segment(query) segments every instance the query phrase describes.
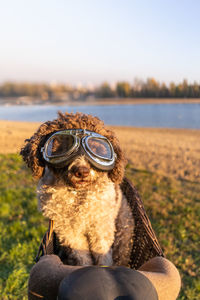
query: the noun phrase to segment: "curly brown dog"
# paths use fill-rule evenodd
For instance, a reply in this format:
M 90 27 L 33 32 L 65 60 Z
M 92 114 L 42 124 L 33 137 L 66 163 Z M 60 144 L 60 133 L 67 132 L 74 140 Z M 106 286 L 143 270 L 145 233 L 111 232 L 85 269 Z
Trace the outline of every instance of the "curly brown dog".
M 60 113 L 55 121 L 48 121 L 40 126 L 38 130 L 26 143 L 21 152 L 25 161 L 32 171 L 34 176 L 39 180 L 37 192 L 39 207 L 44 216 L 54 221 L 54 230 L 61 246 L 59 255 L 65 264 L 78 265 L 115 265 L 115 247 L 121 254 L 117 264 L 128 265 L 133 239 L 134 222 L 132 212 L 120 188 L 120 184 L 123 178 L 125 160 L 115 134 L 104 126 L 103 122 L 96 117 L 79 113 L 74 114 L 66 113 Z

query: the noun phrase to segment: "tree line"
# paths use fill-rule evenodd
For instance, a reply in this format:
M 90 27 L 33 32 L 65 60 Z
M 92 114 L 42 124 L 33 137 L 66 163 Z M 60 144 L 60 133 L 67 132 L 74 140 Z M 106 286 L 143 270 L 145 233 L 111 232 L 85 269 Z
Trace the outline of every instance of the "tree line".
M 126 81 L 117 82 L 115 86 L 111 86 L 107 81 L 94 88 L 80 87 L 73 87 L 69 85 L 61 84 L 26 83 L 6 82 L 0 85 L 0 98 L 25 97 L 37 98 L 43 100 L 50 100 L 87 99 L 87 97 L 92 96 L 98 98 L 114 98 L 112 97 L 121 98 L 200 98 L 200 85 L 196 82 L 189 84 L 186 79 L 176 85 L 173 81 L 168 85 L 159 82 L 153 78 L 148 78 L 146 81 L 135 79 L 132 85 Z
M 182 83 L 176 84 L 172 81 L 168 86 L 164 83 L 160 83 L 153 78 L 149 78 L 145 81 L 136 79 L 132 85 L 125 81 L 117 83 L 115 88 L 113 90 L 107 82 L 105 82 L 97 89 L 96 94 L 101 97 L 111 97 L 132 98 L 200 98 L 200 85 L 196 82 L 189 84 L 185 78 Z

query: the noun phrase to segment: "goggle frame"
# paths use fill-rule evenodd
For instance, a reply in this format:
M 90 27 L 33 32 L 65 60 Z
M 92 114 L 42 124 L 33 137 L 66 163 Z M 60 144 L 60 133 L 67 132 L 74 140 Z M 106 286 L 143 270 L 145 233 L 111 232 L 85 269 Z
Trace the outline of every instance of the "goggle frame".
M 94 166 L 98 169 L 106 171 L 113 170 L 115 162 L 117 156 L 110 141 L 105 137 L 99 134 L 89 130 L 83 129 L 67 129 L 65 130 L 57 131 L 50 136 L 45 143 L 41 150 L 44 160 L 53 165 L 57 168 L 62 168 L 64 162 L 64 166 L 68 164 L 71 160 L 70 158 L 74 157 L 80 148 L 81 147 L 83 149 L 84 153 L 93 166 Z M 74 141 L 72 147 L 65 153 L 55 155 L 51 156 L 47 154 L 49 144 L 53 138 L 58 135 L 68 135 L 72 136 Z M 107 158 L 99 155 L 93 152 L 88 144 L 88 140 L 93 137 L 101 140 L 105 140 L 108 144 L 110 148 L 111 152 L 111 158 Z

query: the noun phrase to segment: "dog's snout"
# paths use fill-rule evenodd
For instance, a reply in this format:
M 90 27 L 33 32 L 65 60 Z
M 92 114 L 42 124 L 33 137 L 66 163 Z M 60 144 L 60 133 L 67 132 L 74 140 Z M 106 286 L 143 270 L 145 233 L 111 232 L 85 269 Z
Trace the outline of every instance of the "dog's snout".
M 84 178 L 88 176 L 90 171 L 88 167 L 82 166 L 74 166 L 71 171 L 72 171 L 72 172 L 76 177 L 80 178 Z

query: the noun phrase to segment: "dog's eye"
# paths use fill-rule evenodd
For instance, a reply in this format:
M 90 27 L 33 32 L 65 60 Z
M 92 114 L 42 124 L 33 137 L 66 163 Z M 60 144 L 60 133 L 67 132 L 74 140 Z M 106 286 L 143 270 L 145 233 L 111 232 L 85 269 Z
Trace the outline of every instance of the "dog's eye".
M 47 151 L 48 156 L 59 155 L 61 155 L 69 151 L 70 149 L 73 145 L 74 141 L 72 136 L 67 135 L 65 136 L 57 136 L 53 138 L 50 142 L 48 146 Z

